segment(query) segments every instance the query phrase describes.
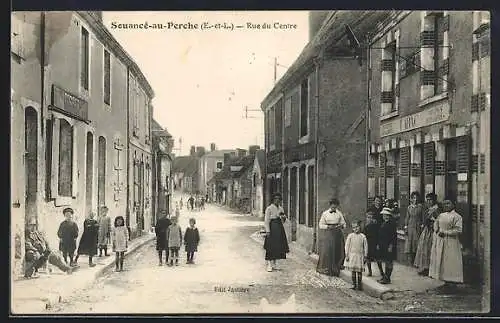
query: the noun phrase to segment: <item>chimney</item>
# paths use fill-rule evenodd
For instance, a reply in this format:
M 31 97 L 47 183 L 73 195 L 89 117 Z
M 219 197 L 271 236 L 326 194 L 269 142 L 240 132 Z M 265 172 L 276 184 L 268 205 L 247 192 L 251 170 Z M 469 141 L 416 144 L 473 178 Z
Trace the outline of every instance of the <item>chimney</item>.
M 231 154 L 229 153 L 224 153 L 224 164 L 227 164 L 231 158 Z
M 205 147 L 201 146 L 197 146 L 196 149 L 196 156 L 198 157 L 202 157 L 205 153 Z
M 244 149 L 242 149 L 238 148 L 237 151 L 237 157 L 242 157 L 246 156 L 247 151 Z
M 258 145 L 252 145 L 250 146 L 249 147 L 249 155 L 253 155 L 253 157 L 260 148 L 260 146 Z
M 210 151 L 215 151 L 216 149 L 216 144 L 215 143 L 211 143 L 210 146 Z
M 326 18 L 330 12 L 331 11 L 321 11 L 318 10 L 314 11 L 309 11 L 309 41 L 311 41 L 314 37 L 321 27 Z
M 196 154 L 196 148 L 195 146 L 191 146 L 190 151 L 190 156 L 195 156 Z

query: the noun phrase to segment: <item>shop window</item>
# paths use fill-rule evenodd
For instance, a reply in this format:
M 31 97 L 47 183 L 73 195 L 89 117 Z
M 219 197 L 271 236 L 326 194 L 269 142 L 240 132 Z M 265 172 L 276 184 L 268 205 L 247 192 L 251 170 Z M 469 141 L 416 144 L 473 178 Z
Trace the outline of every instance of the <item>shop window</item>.
M 303 165 L 299 168 L 299 181 L 298 185 L 302 188 L 299 191 L 299 224 L 306 224 L 306 209 L 305 205 L 306 195 L 305 184 L 306 186 L 305 179 L 306 167 L 307 166 Z
M 59 196 L 70 197 L 72 196 L 73 177 L 73 127 L 69 123 L 69 122 L 63 119 L 60 119 L 59 148 L 59 161 L 58 192 Z

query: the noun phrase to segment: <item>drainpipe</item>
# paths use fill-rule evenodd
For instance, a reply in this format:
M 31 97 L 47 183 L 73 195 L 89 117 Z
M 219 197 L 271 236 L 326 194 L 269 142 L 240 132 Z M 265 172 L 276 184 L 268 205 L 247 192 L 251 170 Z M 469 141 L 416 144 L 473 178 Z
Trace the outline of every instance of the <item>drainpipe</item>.
M 371 72 L 372 74 L 371 65 L 371 40 L 367 37 L 366 43 L 367 45 L 367 107 L 365 117 L 365 142 L 366 162 L 365 167 L 366 189 L 367 198 L 369 197 L 368 168 L 369 161 L 370 155 L 370 147 L 369 149 L 371 130 L 371 124 L 370 120 L 371 114 L 371 85 L 372 77 Z
M 40 54 L 41 76 L 41 108 L 40 112 L 41 116 L 41 133 L 43 139 L 44 137 L 44 127 L 45 119 L 44 121 L 45 98 L 45 65 L 46 61 L 45 56 L 45 20 L 46 16 L 44 11 L 41 12 L 40 35 Z
M 126 113 L 127 123 L 126 121 L 127 127 L 126 135 L 127 145 L 127 166 L 126 177 L 127 181 L 126 200 L 126 226 L 130 231 L 130 184 L 130 171 L 129 167 L 131 163 L 130 156 L 131 156 L 130 149 L 130 91 L 130 68 L 127 68 L 127 82 L 126 86 L 127 90 L 126 93 L 126 107 L 127 105 Z M 131 240 L 130 238 L 129 236 L 129 240 Z
M 315 95 L 316 107 L 315 130 L 315 179 L 315 199 L 314 222 L 313 241 L 311 253 L 315 253 L 317 248 L 318 222 L 319 198 L 318 200 L 319 192 L 319 114 L 320 110 L 319 105 L 319 88 L 320 84 L 319 79 L 319 59 L 317 56 L 315 59 L 315 75 L 316 91 Z

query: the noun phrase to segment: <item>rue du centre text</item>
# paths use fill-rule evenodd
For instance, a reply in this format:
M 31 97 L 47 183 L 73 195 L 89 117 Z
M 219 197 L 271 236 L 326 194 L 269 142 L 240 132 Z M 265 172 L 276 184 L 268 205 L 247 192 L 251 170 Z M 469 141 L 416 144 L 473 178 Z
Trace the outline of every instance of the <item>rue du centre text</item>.
M 168 22 L 166 23 L 151 23 L 147 22 L 143 23 L 136 23 L 132 24 L 128 23 L 120 23 L 113 21 L 111 24 L 111 29 L 161 29 L 184 30 L 196 30 L 219 29 L 239 29 L 262 30 L 294 30 L 298 28 L 297 24 L 277 22 L 267 22 L 259 23 L 249 22 L 236 24 L 224 22 L 225 23 L 214 23 L 204 22 L 200 24 L 191 22 L 183 23 Z

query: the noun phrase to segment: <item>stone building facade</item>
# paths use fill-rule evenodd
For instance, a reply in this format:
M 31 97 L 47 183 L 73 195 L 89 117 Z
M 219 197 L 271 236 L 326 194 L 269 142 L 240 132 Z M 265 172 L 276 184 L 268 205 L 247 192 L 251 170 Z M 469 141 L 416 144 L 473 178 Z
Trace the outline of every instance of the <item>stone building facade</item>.
M 131 58 L 103 25 L 100 15 L 93 12 L 16 12 L 12 13 L 11 57 L 12 77 L 11 89 L 12 97 L 12 129 L 16 132 L 11 135 L 13 169 L 11 174 L 16 180 L 12 182 L 13 224 L 18 236 L 24 236 L 25 219 L 36 216 L 39 229 L 44 231 L 53 249 L 58 247 L 57 231 L 59 224 L 63 219 L 62 210 L 69 206 L 75 210 L 74 218 L 79 226 L 81 235 L 83 221 L 90 212 L 98 212 L 98 206 L 107 205 L 111 216 L 126 215 L 127 209 L 128 120 L 129 102 L 134 96 L 123 95 L 129 91 L 129 74 L 135 73 L 147 85 L 145 78 Z M 21 240 L 20 257 L 21 261 L 24 246 Z
M 489 152 L 490 68 L 489 12 L 455 11 L 412 11 L 395 13 L 372 38 L 370 52 L 370 139 L 368 166 L 368 194 L 370 202 L 376 195 L 398 199 L 401 210 L 400 226 L 404 224 L 410 192 L 417 191 L 423 196 L 433 191 L 441 202 L 445 198 L 456 202 L 457 211 L 463 218 L 463 234 L 462 238 L 467 279 L 474 279 L 473 273 L 479 273 L 479 264 L 483 263 L 485 227 L 485 205 L 489 197 L 489 179 L 486 175 L 486 156 Z
M 389 12 L 371 11 L 338 11 L 327 14 L 319 13 L 319 17 L 323 20 L 317 31 L 294 63 L 261 104 L 261 108 L 265 112 L 266 142 L 266 163 L 265 204 L 269 204 L 273 192 L 282 191 L 284 208 L 290 219 L 286 224 L 290 241 L 296 241 L 308 251 L 316 251 L 317 226 L 320 212 L 327 208 L 331 197 L 337 197 L 348 222 L 364 218 L 365 205 L 367 144 L 366 140 L 367 72 L 366 55 L 356 58 L 348 41 L 344 28 L 347 23 L 357 34 L 365 34 L 389 16 Z

